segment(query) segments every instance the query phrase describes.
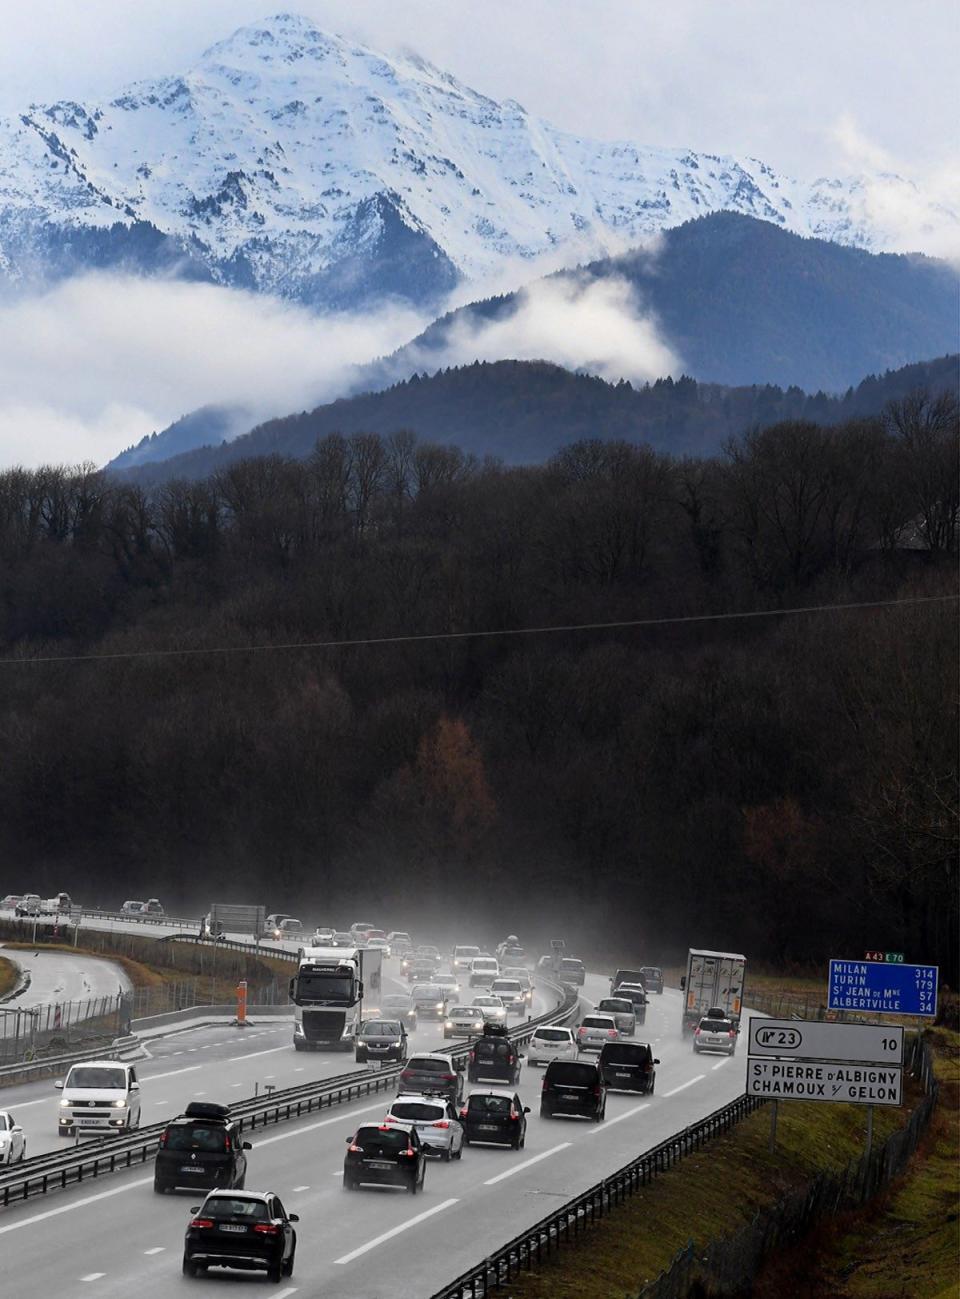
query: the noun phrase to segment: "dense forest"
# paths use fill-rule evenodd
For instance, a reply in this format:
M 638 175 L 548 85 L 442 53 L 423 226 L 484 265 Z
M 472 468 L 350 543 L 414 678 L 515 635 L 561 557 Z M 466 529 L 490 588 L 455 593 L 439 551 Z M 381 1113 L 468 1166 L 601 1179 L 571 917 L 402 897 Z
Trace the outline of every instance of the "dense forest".
M 68 888 L 86 902 L 150 894 L 195 910 L 216 895 L 348 922 L 361 912 L 413 929 L 449 916 L 449 931 L 561 931 L 665 960 L 688 944 L 734 946 L 767 961 L 819 960 L 887 945 L 957 975 L 957 603 L 957 590 L 958 418 L 955 398 L 914 393 L 877 417 L 831 426 L 789 420 L 733 438 L 718 459 L 675 458 L 621 441 L 579 441 L 540 465 L 511 468 L 401 434 L 326 435 L 304 461 L 268 456 L 232 464 L 211 478 L 141 487 L 84 467 L 0 473 L 0 842 L 7 890 Z M 514 635 L 509 630 L 647 620 L 655 625 Z M 351 645 L 305 649 L 299 642 L 352 641 Z M 732 617 L 795 607 L 815 612 Z
M 958 390 L 958 358 L 954 354 L 865 378 L 838 396 L 764 384 L 736 388 L 668 377 L 635 387 L 625 380 L 615 384 L 541 361 L 481 362 L 408 378 L 383 391 L 366 393 L 325 404 L 310 411 L 266 421 L 245 435 L 227 440 L 241 412 L 216 406 L 198 410 L 118 456 L 106 468 L 127 472 L 144 484 L 182 477 L 203 478 L 239 460 L 270 453 L 304 459 L 328 433 L 413 430 L 421 440 L 453 444 L 477 456 L 493 455 L 507 464 L 540 464 L 570 442 L 593 438 L 644 443 L 673 455 L 717 455 L 726 439 L 750 428 L 791 420 L 829 424 L 880 414 L 890 401 L 901 399 L 921 386 L 933 394 Z

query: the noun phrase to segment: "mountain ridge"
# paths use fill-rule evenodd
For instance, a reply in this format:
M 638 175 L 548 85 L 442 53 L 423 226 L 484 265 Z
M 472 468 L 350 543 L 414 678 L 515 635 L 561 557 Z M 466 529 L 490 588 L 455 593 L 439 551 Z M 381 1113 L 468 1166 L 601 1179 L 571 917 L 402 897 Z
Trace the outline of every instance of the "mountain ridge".
M 883 248 L 890 236 L 869 219 L 861 178 L 792 181 L 761 160 L 587 139 L 532 116 L 515 100 L 495 101 L 418 57 L 390 56 L 322 31 L 302 16 L 283 13 L 243 27 L 208 49 L 185 74 L 136 83 L 102 105 L 65 100 L 0 121 L 0 275 L 9 287 L 32 285 L 50 261 L 57 276 L 87 267 L 76 233 L 99 231 L 98 264 L 138 268 L 138 243 L 164 243 L 167 272 L 181 260 L 188 273 L 305 302 L 318 309 L 361 305 L 389 297 L 434 306 L 459 282 L 477 282 L 552 254 L 569 263 L 617 252 L 705 211 L 734 210 L 793 230 L 860 247 Z M 918 197 L 907 181 L 888 176 L 891 183 Z

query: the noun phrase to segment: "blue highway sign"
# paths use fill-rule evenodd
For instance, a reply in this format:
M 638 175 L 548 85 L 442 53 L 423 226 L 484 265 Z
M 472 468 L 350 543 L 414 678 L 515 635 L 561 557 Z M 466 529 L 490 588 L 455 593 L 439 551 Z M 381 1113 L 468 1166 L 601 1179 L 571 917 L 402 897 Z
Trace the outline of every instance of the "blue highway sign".
M 934 1017 L 937 1012 L 938 966 L 901 964 L 831 959 L 829 969 L 828 1009 L 853 1011 L 872 1014 L 893 1014 Z

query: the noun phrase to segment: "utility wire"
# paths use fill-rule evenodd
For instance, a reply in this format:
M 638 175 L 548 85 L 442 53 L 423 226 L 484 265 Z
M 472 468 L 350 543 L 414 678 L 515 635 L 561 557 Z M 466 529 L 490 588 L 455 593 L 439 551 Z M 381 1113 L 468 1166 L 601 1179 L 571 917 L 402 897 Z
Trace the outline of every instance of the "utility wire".
M 530 636 L 627 629 L 766 618 L 935 604 L 960 600 L 960 594 L 909 598 L 722 613 L 711 613 L 547 626 L 432 633 L 418 633 L 381 637 L 371 637 L 256 645 L 164 649 L 90 654 L 0 658 L 0 666 L 10 665 L 93 662 L 155 658 L 190 657 L 219 654 L 228 655 L 397 645 L 431 642 Z

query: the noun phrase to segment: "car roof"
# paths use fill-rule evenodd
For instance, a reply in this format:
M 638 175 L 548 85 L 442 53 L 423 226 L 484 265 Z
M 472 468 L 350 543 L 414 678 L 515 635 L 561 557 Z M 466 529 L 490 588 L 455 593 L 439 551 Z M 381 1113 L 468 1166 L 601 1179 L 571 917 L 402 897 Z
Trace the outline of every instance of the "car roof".
M 515 1091 L 511 1091 L 499 1088 L 486 1088 L 475 1088 L 469 1093 L 468 1100 L 478 1096 L 495 1096 L 507 1099 L 513 1100 L 517 1094 Z
M 426 1103 L 444 1106 L 449 1103 L 440 1096 L 412 1093 L 404 1093 L 395 1097 L 391 1103 L 390 1108 L 397 1103 L 418 1102 Z
M 413 1061 L 421 1059 L 432 1059 L 441 1060 L 448 1063 L 452 1063 L 452 1055 L 438 1052 L 418 1052 L 408 1058 L 407 1064 L 408 1068 Z
M 270 1190 L 259 1191 L 253 1190 L 221 1188 L 212 1188 L 205 1198 L 209 1199 L 215 1197 L 255 1201 L 260 1201 L 277 1194 Z

